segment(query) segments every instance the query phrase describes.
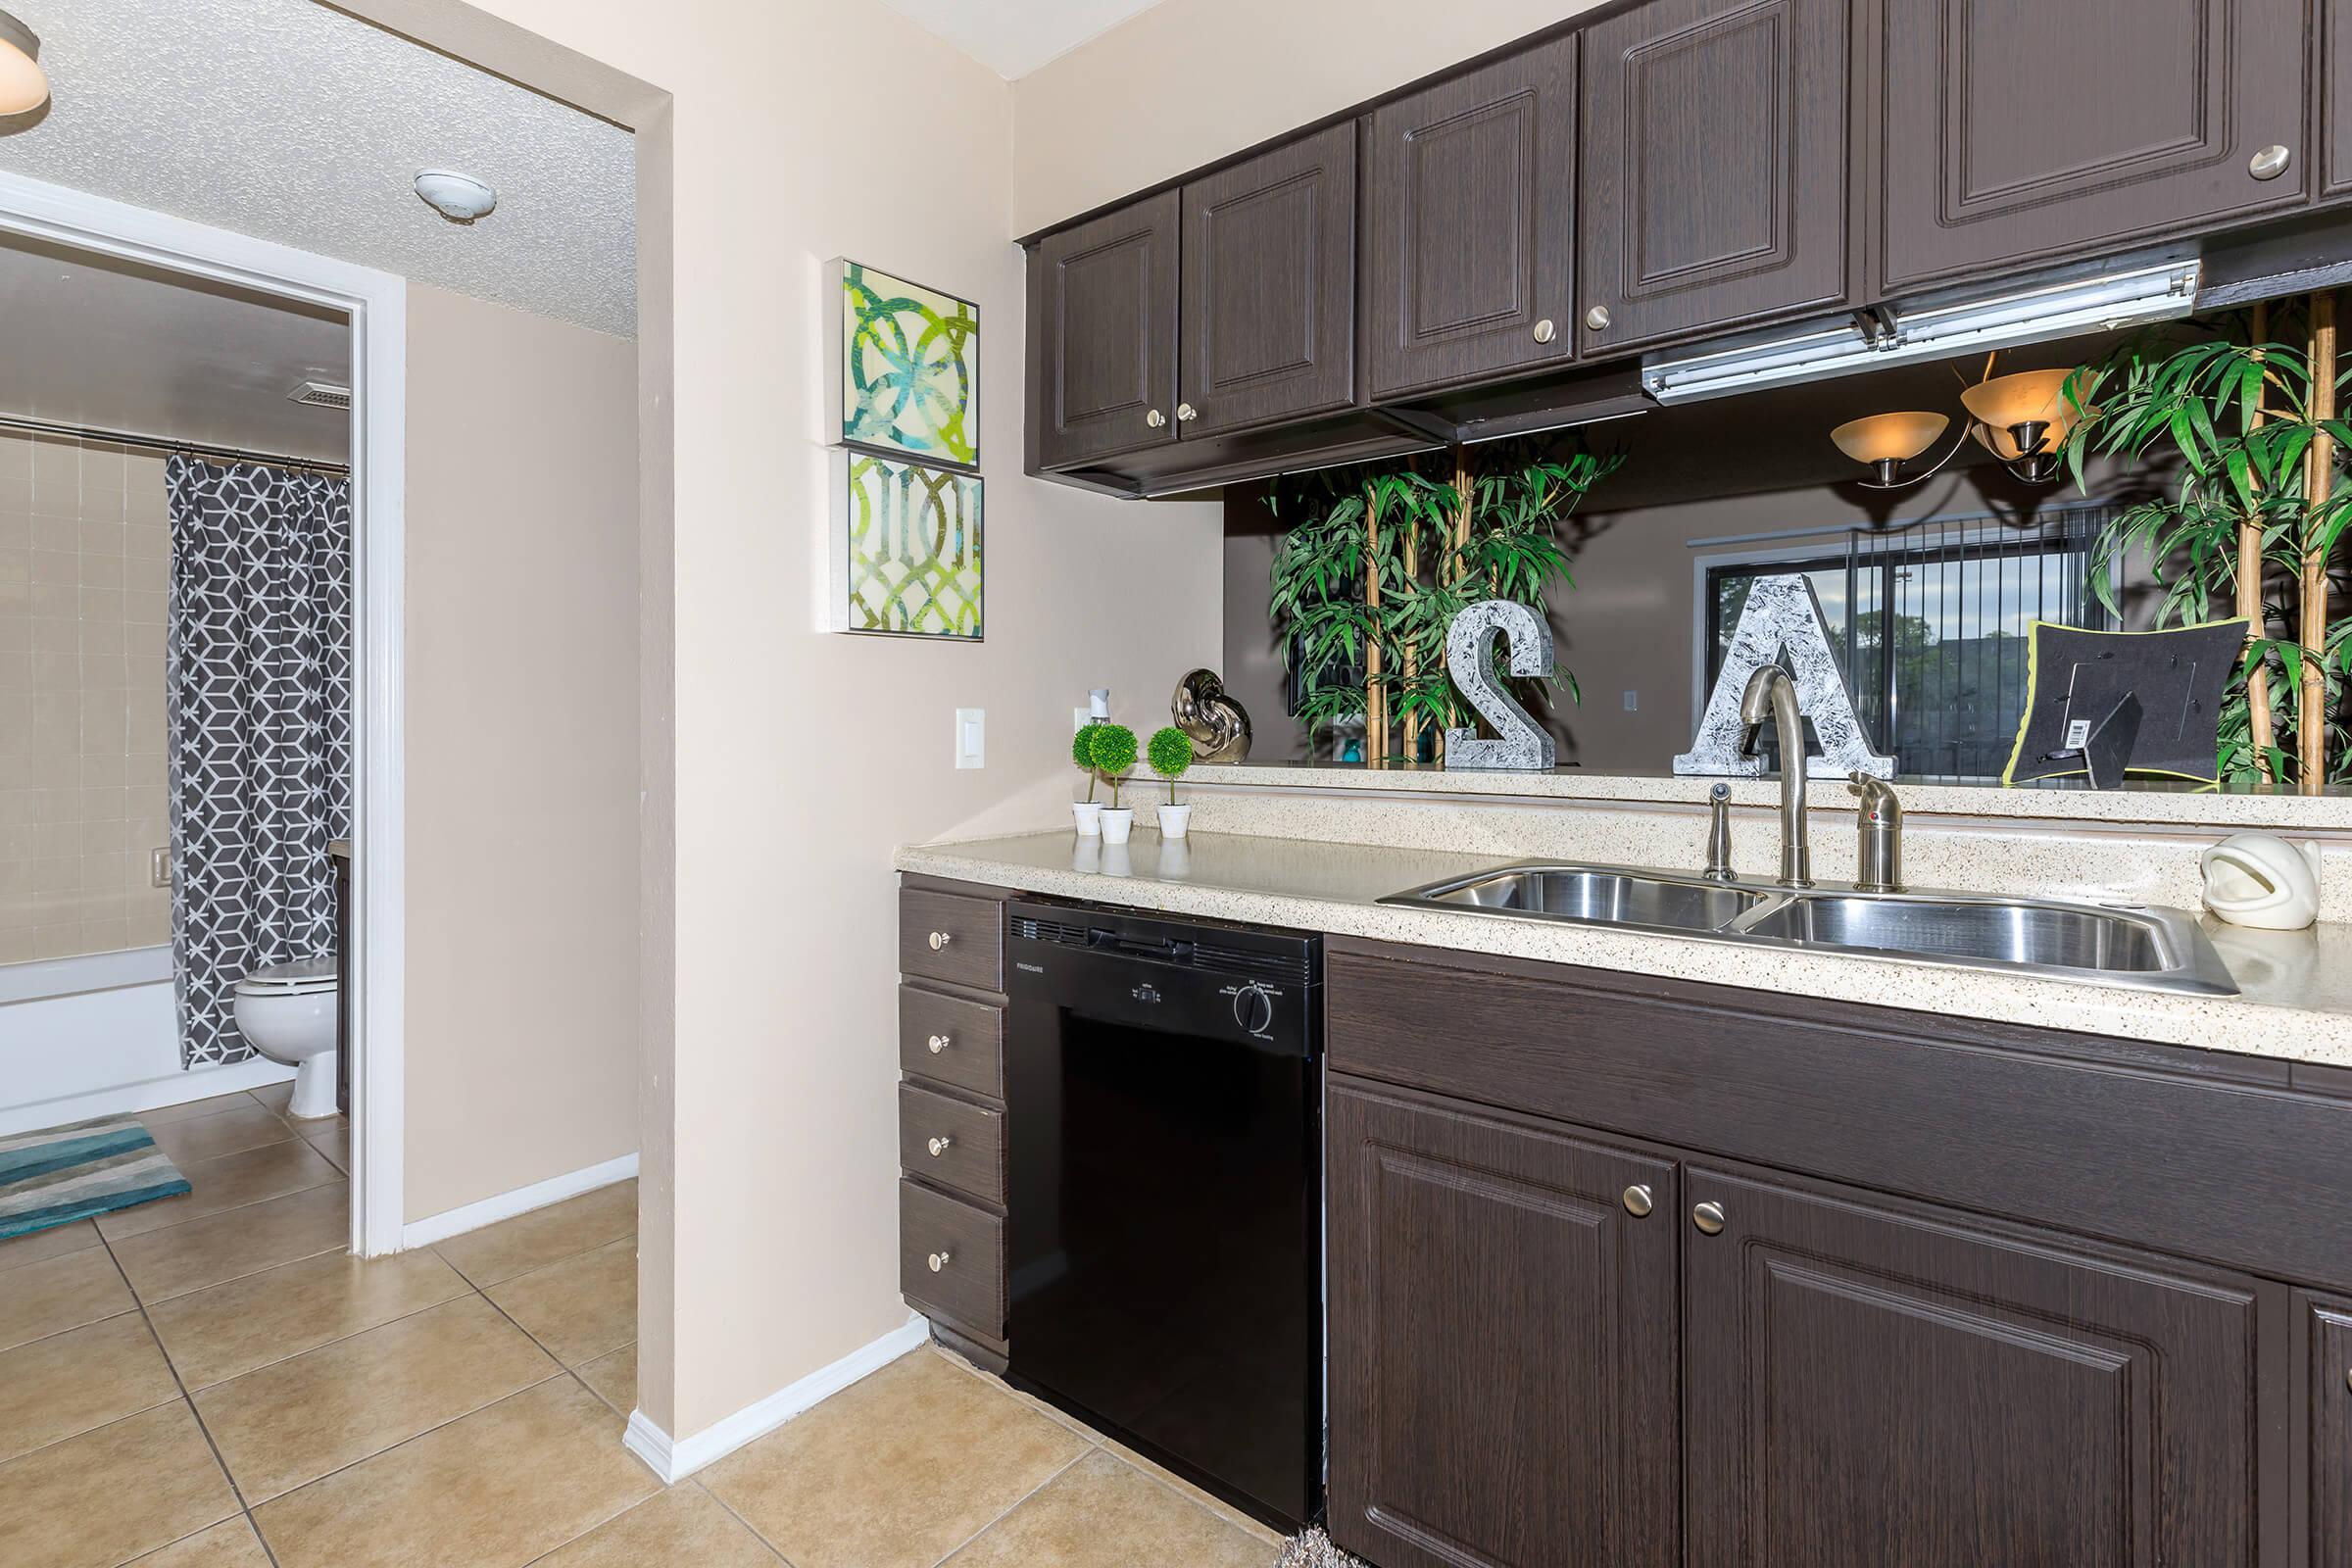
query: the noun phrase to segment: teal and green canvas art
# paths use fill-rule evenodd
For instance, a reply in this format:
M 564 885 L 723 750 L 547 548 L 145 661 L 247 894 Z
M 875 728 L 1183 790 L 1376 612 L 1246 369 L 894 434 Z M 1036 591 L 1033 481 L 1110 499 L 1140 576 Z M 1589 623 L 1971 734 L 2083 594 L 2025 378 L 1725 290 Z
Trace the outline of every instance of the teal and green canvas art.
M 984 628 L 983 482 L 979 475 L 853 453 L 847 455 L 848 517 L 842 609 L 846 630 L 980 640 Z
M 973 304 L 845 260 L 842 264 L 842 440 L 846 443 L 906 455 L 936 464 L 975 467 L 979 462 L 978 311 Z

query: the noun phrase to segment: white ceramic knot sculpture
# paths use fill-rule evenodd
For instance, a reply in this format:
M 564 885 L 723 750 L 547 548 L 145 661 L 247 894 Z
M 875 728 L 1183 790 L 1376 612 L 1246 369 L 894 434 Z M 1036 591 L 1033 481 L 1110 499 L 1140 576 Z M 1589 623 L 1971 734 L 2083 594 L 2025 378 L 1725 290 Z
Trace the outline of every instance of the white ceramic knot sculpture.
M 2207 850 L 2201 858 L 2205 907 L 2222 919 L 2234 925 L 2271 930 L 2299 930 L 2314 924 L 2319 910 L 2319 876 L 2316 858 L 2283 839 L 2270 834 L 2247 833 L 2230 836 Z

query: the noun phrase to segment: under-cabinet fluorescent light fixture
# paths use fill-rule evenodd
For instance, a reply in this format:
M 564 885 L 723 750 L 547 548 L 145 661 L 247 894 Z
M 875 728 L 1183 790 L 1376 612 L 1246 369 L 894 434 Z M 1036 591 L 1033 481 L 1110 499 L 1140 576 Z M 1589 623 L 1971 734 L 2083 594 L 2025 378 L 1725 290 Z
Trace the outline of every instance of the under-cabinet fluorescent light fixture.
M 2065 277 L 1993 297 L 1929 296 L 1915 302 L 1886 306 L 1841 320 L 1746 338 L 1694 354 L 1645 356 L 1642 372 L 1643 388 L 1660 403 L 1672 405 L 1914 363 L 2186 317 L 2194 307 L 2202 270 L 2197 258 L 2183 258 L 2137 265 L 2115 264 L 2106 273 L 2072 273 Z

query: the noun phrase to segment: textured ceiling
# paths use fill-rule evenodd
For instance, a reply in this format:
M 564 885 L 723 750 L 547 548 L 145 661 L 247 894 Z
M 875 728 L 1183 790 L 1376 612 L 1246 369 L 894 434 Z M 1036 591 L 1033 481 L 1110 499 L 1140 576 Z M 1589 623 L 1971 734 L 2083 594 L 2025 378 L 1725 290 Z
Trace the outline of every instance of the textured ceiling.
M 1019 78 L 1060 55 L 1156 4 L 1159 0 L 885 0 L 886 4 L 1010 80 Z
M 261 298 L 227 286 L 23 239 L 0 240 L 0 322 L 6 322 L 7 353 L 0 353 L 0 412 L 64 423 L 328 462 L 344 462 L 348 449 L 348 416 L 293 403 L 285 395 L 304 380 L 350 384 L 350 332 L 341 314 Z
M 53 102 L 0 136 L 0 169 L 311 250 L 617 334 L 634 335 L 634 151 L 629 133 L 308 0 L 8 0 L 8 8 L 40 34 Z M 437 166 L 480 176 L 501 192 L 496 212 L 468 226 L 448 221 L 414 195 L 415 173 Z

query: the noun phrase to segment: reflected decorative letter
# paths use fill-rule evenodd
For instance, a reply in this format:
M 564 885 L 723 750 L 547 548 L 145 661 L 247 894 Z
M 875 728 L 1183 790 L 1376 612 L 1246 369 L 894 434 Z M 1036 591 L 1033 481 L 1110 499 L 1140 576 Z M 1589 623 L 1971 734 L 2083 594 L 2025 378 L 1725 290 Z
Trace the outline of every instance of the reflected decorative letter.
M 1446 731 L 1446 764 L 1448 769 L 1502 770 L 1548 770 L 1556 764 L 1556 744 L 1549 732 L 1537 725 L 1519 703 L 1494 678 L 1493 667 L 1496 638 L 1508 638 L 1510 675 L 1522 677 L 1549 676 L 1554 670 L 1554 643 L 1546 620 L 1528 605 L 1492 599 L 1462 609 L 1447 628 L 1447 675 L 1475 710 L 1497 731 L 1497 739 L 1480 739 L 1474 726 Z
M 1749 591 L 1690 751 L 1673 759 L 1676 775 L 1763 776 L 1764 760 L 1746 753 L 1747 727 L 1740 715 L 1741 699 L 1752 672 L 1768 662 L 1782 662 L 1793 678 L 1799 708 L 1821 743 L 1823 755 L 1808 757 L 1809 777 L 1843 781 L 1857 770 L 1884 779 L 1895 776 L 1894 759 L 1873 753 L 1857 718 L 1811 584 L 1801 573 L 1757 577 Z

